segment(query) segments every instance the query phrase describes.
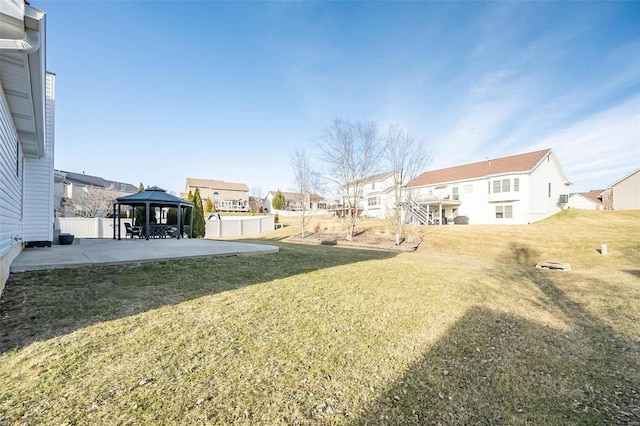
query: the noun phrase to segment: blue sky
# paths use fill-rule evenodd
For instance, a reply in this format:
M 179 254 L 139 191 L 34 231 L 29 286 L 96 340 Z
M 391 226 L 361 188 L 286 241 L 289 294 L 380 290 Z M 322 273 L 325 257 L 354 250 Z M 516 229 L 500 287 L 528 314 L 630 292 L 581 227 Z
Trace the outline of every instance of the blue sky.
M 56 168 L 132 183 L 159 186 L 176 192 L 183 191 L 186 177 L 208 178 L 242 183 L 268 191 L 293 187 L 289 153 L 296 147 L 306 147 L 313 157 L 314 141 L 334 118 L 375 121 L 382 127 L 397 122 L 433 151 L 429 170 L 552 147 L 572 185 L 571 192 L 605 187 L 640 166 L 640 2 L 212 2 L 58 1 L 34 0 L 31 4 L 47 12 L 48 69 L 57 74 L 56 133 Z

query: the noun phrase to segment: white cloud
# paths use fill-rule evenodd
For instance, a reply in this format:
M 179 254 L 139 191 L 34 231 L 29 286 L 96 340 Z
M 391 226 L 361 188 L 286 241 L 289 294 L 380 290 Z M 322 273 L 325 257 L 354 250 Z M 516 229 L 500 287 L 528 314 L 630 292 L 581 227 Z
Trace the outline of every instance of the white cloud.
M 552 148 L 556 154 L 568 178 L 576 184 L 577 190 L 582 190 L 588 187 L 606 186 L 617 178 L 622 172 L 631 170 L 640 166 L 640 96 L 635 96 L 629 100 L 612 108 L 588 117 L 572 125 L 547 136 L 524 149 L 523 152 L 547 148 Z

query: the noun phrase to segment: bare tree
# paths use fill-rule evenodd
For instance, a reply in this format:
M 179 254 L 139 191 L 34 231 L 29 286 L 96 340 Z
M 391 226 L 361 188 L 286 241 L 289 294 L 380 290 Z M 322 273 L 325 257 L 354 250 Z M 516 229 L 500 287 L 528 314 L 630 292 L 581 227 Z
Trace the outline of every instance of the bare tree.
M 300 209 L 299 221 L 301 226 L 301 236 L 305 238 L 305 227 L 309 222 L 314 193 L 319 186 L 318 175 L 313 169 L 304 150 L 297 148 L 290 154 L 290 160 L 294 173 L 294 182 L 296 191 L 299 195 Z
M 249 202 L 252 213 L 259 213 L 262 211 L 264 194 L 263 188 L 259 186 L 255 186 L 251 188 L 251 196 Z M 251 199 L 251 198 L 253 198 L 253 203 Z
M 346 240 L 351 241 L 362 210 L 362 204 L 365 183 L 365 179 L 376 171 L 381 155 L 381 150 L 377 127 L 373 122 L 353 122 L 345 120 L 337 119 L 326 129 L 325 134 L 316 141 L 325 166 L 325 178 L 335 184 L 339 190 L 342 207 L 338 218 L 343 221 L 347 233 Z
M 383 160 L 388 163 L 389 167 L 393 172 L 393 197 L 388 206 L 393 221 L 395 236 L 395 244 L 399 245 L 405 236 L 406 226 L 402 213 L 402 190 L 403 186 L 413 179 L 426 168 L 431 161 L 431 152 L 426 150 L 423 142 L 417 141 L 407 132 L 396 125 L 390 125 L 383 138 L 384 144 Z M 406 193 L 407 197 L 411 195 Z
M 73 198 L 75 213 L 79 216 L 88 218 L 103 217 L 110 217 L 113 213 L 113 205 L 120 193 L 116 190 L 114 185 L 110 185 L 106 187 L 86 186 L 78 196 Z

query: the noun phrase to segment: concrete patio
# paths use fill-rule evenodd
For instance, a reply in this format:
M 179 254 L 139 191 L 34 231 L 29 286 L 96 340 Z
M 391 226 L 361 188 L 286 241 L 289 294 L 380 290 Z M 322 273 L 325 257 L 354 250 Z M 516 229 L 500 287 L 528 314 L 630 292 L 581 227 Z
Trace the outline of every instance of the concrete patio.
M 109 239 L 82 239 L 70 245 L 55 245 L 49 248 L 25 248 L 10 266 L 10 273 L 38 270 L 68 268 L 94 265 L 110 265 L 145 262 L 183 258 L 215 257 L 224 256 L 245 256 L 275 253 L 279 250 L 277 246 L 220 241 L 197 239 L 154 239 L 150 240 L 138 239 L 115 240 Z

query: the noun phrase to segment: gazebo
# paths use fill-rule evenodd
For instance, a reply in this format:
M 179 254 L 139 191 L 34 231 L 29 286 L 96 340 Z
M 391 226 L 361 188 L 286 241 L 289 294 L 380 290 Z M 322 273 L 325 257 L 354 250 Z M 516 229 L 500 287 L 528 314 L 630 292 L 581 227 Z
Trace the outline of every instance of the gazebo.
M 158 237 L 175 236 L 179 239 L 182 234 L 180 225 L 184 226 L 183 219 L 187 209 L 191 209 L 190 220 L 188 234 L 191 239 L 192 235 L 193 221 L 193 203 L 167 193 L 164 189 L 154 186 L 144 191 L 118 198 L 114 204 L 114 239 L 121 239 L 120 233 L 121 225 L 121 206 L 125 205 L 133 207 L 133 214 L 137 208 L 144 208 L 145 214 L 145 226 L 139 229 L 139 236 L 144 236 L 147 240 L 151 237 Z M 178 213 L 177 216 L 177 224 L 157 223 L 152 223 L 150 219 L 151 218 L 150 211 L 156 208 L 176 208 Z

